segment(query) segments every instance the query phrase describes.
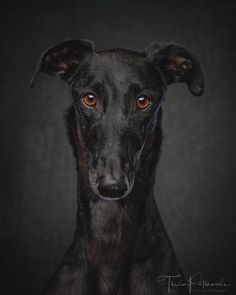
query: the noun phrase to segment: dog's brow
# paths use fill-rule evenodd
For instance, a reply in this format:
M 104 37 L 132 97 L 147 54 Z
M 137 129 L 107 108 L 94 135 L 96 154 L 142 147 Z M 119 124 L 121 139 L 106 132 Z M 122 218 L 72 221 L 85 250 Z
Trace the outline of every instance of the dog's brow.
M 98 92 L 98 94 L 104 91 L 104 83 L 103 81 L 99 82 L 101 81 L 97 82 L 99 81 L 95 81 L 89 85 L 93 91 L 94 90 L 97 94 Z
M 132 94 L 136 94 L 142 91 L 144 87 L 144 85 L 136 83 L 133 83 L 129 85 L 128 90 L 127 92 Z
M 137 95 L 141 93 L 142 92 L 147 92 L 153 96 L 156 97 L 160 97 L 162 94 L 162 90 L 160 89 L 148 88 L 143 84 L 134 83 L 128 86 L 127 94 L 132 95 Z

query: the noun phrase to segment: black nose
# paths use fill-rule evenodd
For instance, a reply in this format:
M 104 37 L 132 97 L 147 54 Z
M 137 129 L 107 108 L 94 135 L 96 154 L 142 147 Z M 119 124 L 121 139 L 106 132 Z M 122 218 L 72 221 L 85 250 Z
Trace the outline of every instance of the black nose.
M 113 180 L 109 177 L 103 176 L 102 178 L 101 176 L 97 183 L 97 188 L 100 195 L 100 197 L 104 198 L 105 199 L 112 200 L 119 199 L 125 197 L 128 190 L 128 182 L 127 178 L 123 177 L 121 177 L 117 180 Z

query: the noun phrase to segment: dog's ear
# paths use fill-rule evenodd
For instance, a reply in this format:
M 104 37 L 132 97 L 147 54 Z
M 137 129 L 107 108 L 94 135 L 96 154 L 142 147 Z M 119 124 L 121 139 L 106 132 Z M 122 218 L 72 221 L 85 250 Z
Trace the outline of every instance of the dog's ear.
M 39 60 L 39 61 L 35 67 L 32 79 L 29 86 L 33 87 L 36 85 L 38 76 L 40 72 L 44 72 L 50 75 L 61 79 L 65 81 L 68 81 L 78 67 L 80 63 L 87 53 L 91 53 L 95 50 L 92 42 L 88 40 L 69 39 L 58 44 L 44 51 Z
M 168 85 L 175 82 L 183 82 L 187 83 L 188 88 L 194 95 L 199 96 L 203 94 L 204 88 L 204 81 L 202 72 L 199 64 L 195 56 L 190 53 L 186 48 L 180 45 L 173 43 L 161 44 L 153 43 L 145 50 L 147 57 L 148 61 L 155 65 L 161 73 L 163 77 L 166 84 Z

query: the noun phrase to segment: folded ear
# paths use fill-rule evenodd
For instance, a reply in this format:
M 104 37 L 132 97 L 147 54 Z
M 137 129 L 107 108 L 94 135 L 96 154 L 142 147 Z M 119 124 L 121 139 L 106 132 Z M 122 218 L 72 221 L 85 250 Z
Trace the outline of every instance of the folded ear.
M 161 44 L 153 43 L 145 51 L 149 62 L 153 63 L 158 69 L 161 73 L 167 85 L 171 84 L 175 82 L 183 82 L 187 83 L 188 88 L 194 95 L 199 96 L 203 94 L 204 88 L 204 81 L 202 72 L 199 64 L 195 56 L 190 53 L 186 48 L 180 45 L 173 43 Z
M 85 56 L 86 53 L 94 51 L 94 47 L 92 41 L 85 40 L 69 39 L 58 44 L 44 51 L 39 60 L 39 61 L 35 67 L 32 79 L 29 86 L 33 87 L 36 85 L 38 76 L 40 72 L 44 72 L 50 75 L 55 77 L 60 78 L 65 81 L 68 81 L 78 67 L 79 64 Z

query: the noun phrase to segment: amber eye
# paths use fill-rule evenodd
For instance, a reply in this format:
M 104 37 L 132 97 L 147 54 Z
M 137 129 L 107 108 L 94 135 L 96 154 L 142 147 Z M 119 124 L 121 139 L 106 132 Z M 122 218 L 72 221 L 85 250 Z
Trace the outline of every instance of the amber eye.
M 97 100 L 96 96 L 95 95 L 91 93 L 88 93 L 82 96 L 82 100 L 83 104 L 87 107 L 92 107 L 96 106 Z
M 150 104 L 151 103 L 150 98 L 149 98 L 146 96 L 140 96 L 139 98 L 138 96 L 136 103 L 136 107 L 139 109 L 146 109 Z

